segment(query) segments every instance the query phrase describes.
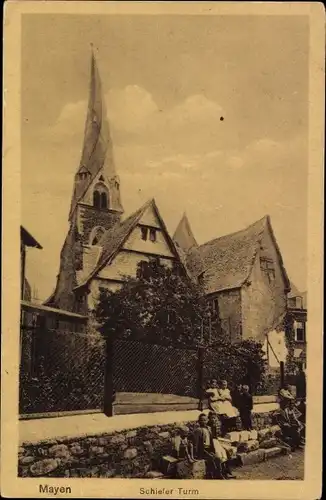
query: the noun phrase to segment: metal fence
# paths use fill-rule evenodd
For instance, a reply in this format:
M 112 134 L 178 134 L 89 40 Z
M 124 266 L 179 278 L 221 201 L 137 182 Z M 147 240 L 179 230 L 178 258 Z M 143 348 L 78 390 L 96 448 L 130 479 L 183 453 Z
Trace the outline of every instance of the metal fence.
M 105 344 L 101 336 L 65 331 L 26 328 L 21 330 L 21 348 L 19 410 L 21 414 L 99 409 L 103 408 L 104 390 L 105 356 Z
M 68 412 L 99 410 L 111 415 L 115 393 L 143 393 L 166 394 L 202 399 L 203 391 L 211 378 L 227 379 L 231 390 L 237 382 L 247 382 L 255 395 L 277 394 L 280 384 L 280 375 L 265 376 L 259 385 L 253 386 L 245 378 L 245 365 L 230 352 L 227 360 L 214 348 L 178 348 L 135 341 L 116 340 L 107 344 L 100 334 L 94 334 L 26 327 L 21 329 L 21 353 L 19 410 L 22 415 L 56 412 Z
M 117 340 L 113 343 L 112 356 L 112 381 L 115 392 L 160 393 L 180 395 L 194 397 L 198 397 L 198 351 L 195 349 L 183 349 L 153 344 L 147 344 L 136 341 L 125 341 Z

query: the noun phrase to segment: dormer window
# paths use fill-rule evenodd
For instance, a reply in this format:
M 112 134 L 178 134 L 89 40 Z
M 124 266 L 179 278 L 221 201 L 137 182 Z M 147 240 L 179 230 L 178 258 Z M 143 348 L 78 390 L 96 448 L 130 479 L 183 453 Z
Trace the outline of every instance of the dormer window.
M 90 174 L 88 170 L 83 166 L 81 170 L 77 173 L 77 178 L 82 181 L 87 179 L 87 178 Z

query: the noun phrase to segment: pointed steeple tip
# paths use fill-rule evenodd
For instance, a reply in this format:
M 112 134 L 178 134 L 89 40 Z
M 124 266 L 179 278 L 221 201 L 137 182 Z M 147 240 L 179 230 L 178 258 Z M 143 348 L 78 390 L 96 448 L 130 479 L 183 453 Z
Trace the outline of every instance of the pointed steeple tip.
M 191 228 L 186 212 L 184 212 L 176 229 L 174 233 L 173 240 L 183 249 L 187 251 L 193 247 L 197 247 L 198 245 Z

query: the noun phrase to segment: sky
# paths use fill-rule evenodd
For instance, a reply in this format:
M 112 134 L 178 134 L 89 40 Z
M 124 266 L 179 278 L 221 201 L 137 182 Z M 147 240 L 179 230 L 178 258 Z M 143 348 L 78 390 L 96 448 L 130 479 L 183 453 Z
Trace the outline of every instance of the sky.
M 117 173 L 120 177 L 122 201 L 126 216 L 154 196 L 171 236 L 185 211 L 199 244 L 246 227 L 268 213 L 290 278 L 301 291 L 306 289 L 307 259 L 308 91 L 308 63 L 309 31 L 308 18 L 301 16 L 224 16 L 67 15 L 24 15 L 22 24 L 21 123 L 21 175 L 22 223 L 43 246 L 43 250 L 29 249 L 27 257 L 27 277 L 42 301 L 53 291 L 59 267 L 60 251 L 66 235 L 74 175 L 79 165 L 86 114 L 90 69 L 90 43 L 94 44 L 111 127 Z

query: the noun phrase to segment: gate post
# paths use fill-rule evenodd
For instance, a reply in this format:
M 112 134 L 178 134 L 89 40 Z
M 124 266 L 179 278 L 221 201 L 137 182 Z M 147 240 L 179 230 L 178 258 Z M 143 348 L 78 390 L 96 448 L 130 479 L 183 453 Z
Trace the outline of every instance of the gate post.
M 106 351 L 105 367 L 104 382 L 104 414 L 109 417 L 113 415 L 114 388 L 113 387 L 113 344 L 112 339 L 107 336 L 106 339 L 106 343 L 105 347 Z
M 198 397 L 199 401 L 198 408 L 199 411 L 203 411 L 203 391 L 204 373 L 204 369 L 203 371 L 204 365 L 204 347 L 199 345 L 198 350 L 197 376 L 198 386 Z

